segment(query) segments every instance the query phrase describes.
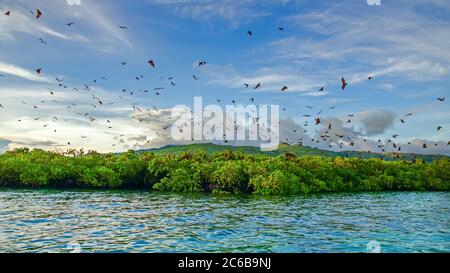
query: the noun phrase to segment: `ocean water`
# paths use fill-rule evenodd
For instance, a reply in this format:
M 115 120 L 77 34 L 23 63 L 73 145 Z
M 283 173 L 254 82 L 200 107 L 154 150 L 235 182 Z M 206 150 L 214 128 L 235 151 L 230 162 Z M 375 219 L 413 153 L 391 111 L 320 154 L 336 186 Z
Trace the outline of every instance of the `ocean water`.
M 70 191 L 48 190 L 22 190 L 0 189 L 0 252 L 240 252 L 450 252 L 450 192 L 403 192 L 339 194 L 326 194 L 302 196 L 269 197 L 263 196 L 192 194 L 173 194 L 136 191 Z

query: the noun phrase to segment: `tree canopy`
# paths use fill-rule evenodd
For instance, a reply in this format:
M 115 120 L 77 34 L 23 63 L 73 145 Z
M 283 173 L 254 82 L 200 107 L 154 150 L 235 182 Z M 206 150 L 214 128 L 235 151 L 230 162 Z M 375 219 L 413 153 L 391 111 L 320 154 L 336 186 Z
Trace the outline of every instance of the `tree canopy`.
M 139 153 L 131 151 L 119 155 L 111 154 L 101 154 L 94 152 L 72 151 L 65 155 L 41 150 L 18 149 L 0 155 L 0 187 L 28 187 L 112 189 L 127 188 L 177 192 L 199 192 L 265 194 L 281 195 L 329 192 L 380 191 L 448 191 L 450 187 L 450 161 L 447 157 L 426 164 L 423 160 L 407 161 L 387 161 L 380 159 L 345 158 L 341 157 L 299 156 L 287 153 L 281 156 L 253 155 L 238 152 L 226 151 L 210 154 L 203 152 L 185 152 L 174 154 Z

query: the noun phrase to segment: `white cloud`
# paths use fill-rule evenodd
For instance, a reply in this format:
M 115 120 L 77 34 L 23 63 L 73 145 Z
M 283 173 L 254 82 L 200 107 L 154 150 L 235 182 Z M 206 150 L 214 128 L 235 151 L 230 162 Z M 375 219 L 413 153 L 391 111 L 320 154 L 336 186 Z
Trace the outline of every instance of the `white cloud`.
M 11 16 L 0 16 L 0 41 L 5 42 L 11 40 L 15 40 L 15 33 L 19 32 L 24 33 L 35 36 L 43 35 L 47 35 L 61 39 L 66 40 L 75 40 L 86 41 L 87 39 L 80 35 L 68 35 L 56 30 L 49 27 L 44 23 L 33 19 L 33 15 L 19 6 L 15 5 L 13 6 L 17 8 L 12 11 Z
M 125 32 L 120 29 L 118 24 L 114 24 L 109 18 L 105 16 L 106 12 L 105 11 L 106 7 L 97 5 L 92 2 L 91 3 L 82 5 L 83 8 L 86 14 L 84 18 L 89 18 L 90 23 L 95 27 L 100 28 L 97 33 L 102 33 L 101 37 L 107 35 L 113 39 L 120 42 L 125 45 L 129 48 L 133 48 L 133 46 L 126 36 Z
M 287 93 L 302 92 L 306 95 L 311 96 L 317 96 L 326 95 L 323 93 L 316 92 L 320 87 L 320 80 L 316 78 L 305 76 L 288 68 L 279 67 L 275 68 L 261 68 L 256 71 L 246 73 L 236 70 L 233 66 L 227 65 L 224 66 L 209 64 L 206 67 L 201 69 L 201 72 L 208 76 L 210 83 L 231 88 L 237 88 L 242 89 L 244 83 L 250 84 L 247 91 L 262 91 L 281 92 L 281 89 L 284 85 L 288 87 Z M 255 90 L 254 87 L 259 83 L 261 83 L 261 87 Z
M 116 13 L 113 5 L 103 5 L 95 1 L 83 2 L 74 0 L 69 2 L 52 0 L 41 3 L 40 8 L 44 14 L 38 21 L 29 11 L 29 6 L 35 6 L 34 1 L 28 0 L 7 0 L 5 4 L 12 10 L 11 16 L 0 16 L 0 42 L 8 42 L 15 41 L 18 32 L 40 37 L 47 36 L 73 42 L 82 42 L 91 47 L 104 51 L 113 51 L 123 45 L 130 49 L 134 47 L 127 37 L 127 32 L 120 29 L 119 24 L 113 22 L 120 20 L 121 15 Z M 71 28 L 66 25 L 69 22 L 76 22 Z
M 80 0 L 66 0 L 68 5 L 77 6 L 82 4 L 82 1 Z
M 269 46 L 279 59 L 292 61 L 299 65 L 311 68 L 318 74 L 326 78 L 333 78 L 346 75 L 350 84 L 355 84 L 366 80 L 369 75 L 373 76 L 394 77 L 411 81 L 425 81 L 439 79 L 449 74 L 450 54 L 446 48 L 450 48 L 450 40 L 445 37 L 450 37 L 450 23 L 428 15 L 421 14 L 419 4 L 401 1 L 393 3 L 383 3 L 383 7 L 363 11 L 359 5 L 349 3 L 332 5 L 327 10 L 320 10 L 294 15 L 285 19 L 286 24 L 292 24 L 298 31 L 315 34 L 317 38 L 312 39 L 310 35 L 298 37 L 294 36 L 273 42 Z M 435 0 L 435 4 L 443 3 Z
M 169 7 L 177 13 L 195 20 L 209 23 L 213 25 L 220 21 L 225 22 L 230 28 L 237 28 L 244 24 L 247 24 L 258 19 L 272 15 L 270 11 L 270 6 L 275 6 L 280 4 L 284 5 L 288 2 L 297 2 L 299 1 L 279 0 L 241 0 L 237 1 L 233 0 L 224 0 L 220 1 L 214 0 L 146 0 L 150 3 Z
M 10 64 L 0 61 L 0 73 L 4 73 L 23 78 L 31 81 L 49 83 L 53 82 L 51 79 L 47 77 L 42 75 L 38 75 L 36 71 L 31 71 L 12 64 Z
M 123 151 L 125 145 L 119 145 L 118 137 L 122 135 L 129 137 L 147 135 L 150 139 L 155 137 L 151 130 L 143 126 L 129 115 L 134 111 L 129 99 L 116 100 L 113 91 L 99 89 L 91 90 L 98 98 L 104 98 L 102 106 L 92 98 L 91 92 L 75 91 L 56 89 L 53 96 L 44 86 L 23 85 L 12 87 L 0 87 L 1 103 L 5 108 L 0 108 L 0 139 L 8 140 L 10 148 L 25 146 L 34 148 L 57 149 L 80 148 L 97 150 L 102 152 Z M 96 119 L 90 122 L 91 117 Z M 125 143 L 131 145 L 132 141 Z M 147 99 L 140 102 L 145 103 Z M 108 104 L 114 102 L 113 106 Z
M 355 115 L 355 119 L 363 124 L 365 133 L 365 134 L 369 136 L 383 134 L 386 130 L 394 125 L 394 119 L 396 118 L 396 114 L 394 112 L 383 110 L 372 110 L 368 111 L 360 112 Z

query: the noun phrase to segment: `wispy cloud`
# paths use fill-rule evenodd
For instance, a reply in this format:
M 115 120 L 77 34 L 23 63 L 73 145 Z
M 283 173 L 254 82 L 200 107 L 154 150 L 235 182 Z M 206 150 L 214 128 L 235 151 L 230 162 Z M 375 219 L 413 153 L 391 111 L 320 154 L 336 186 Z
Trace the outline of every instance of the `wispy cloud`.
M 132 50 L 133 45 L 128 39 L 125 32 L 118 27 L 120 25 L 112 23 L 112 21 L 104 15 L 105 11 L 104 12 L 105 7 L 96 5 L 92 1 L 88 4 L 84 4 L 81 6 L 85 12 L 85 16 L 91 21 L 91 24 L 97 27 L 100 26 L 99 32 L 102 33 L 101 36 L 109 35 L 113 39 L 125 45 Z
M 305 95 L 312 96 L 320 96 L 325 93 L 312 92 L 317 90 L 321 87 L 321 83 L 320 79 L 302 75 L 301 73 L 293 71 L 289 68 L 278 67 L 276 68 L 261 68 L 255 71 L 245 73 L 237 70 L 232 65 L 226 65 L 224 66 L 211 64 L 201 70 L 202 73 L 208 77 L 210 83 L 231 88 L 243 88 L 244 84 L 249 84 L 248 90 L 259 91 L 281 92 L 282 87 L 287 86 L 288 88 L 287 92 L 301 92 Z M 262 85 L 256 90 L 254 88 L 259 83 Z
M 15 33 L 24 33 L 39 37 L 51 37 L 72 42 L 82 42 L 91 47 L 105 51 L 113 51 L 113 49 L 124 45 L 128 48 L 133 48 L 133 44 L 127 37 L 127 33 L 119 28 L 119 22 L 114 22 L 114 18 L 118 21 L 121 15 L 116 13 L 113 5 L 106 5 L 92 1 L 84 1 L 75 5 L 71 5 L 64 1 L 50 1 L 41 3 L 40 8 L 44 14 L 39 20 L 35 20 L 35 15 L 29 11 L 29 7 L 35 6 L 34 1 L 26 0 L 19 0 L 15 1 L 7 0 L 5 4 L 11 11 L 11 16 L 0 16 L 0 42 L 6 42 L 17 39 Z M 77 22 L 72 28 L 65 25 L 69 22 Z
M 347 75 L 350 82 L 355 84 L 367 79 L 367 75 L 378 76 L 389 76 L 402 77 L 415 81 L 435 79 L 441 78 L 449 73 L 450 54 L 446 48 L 450 47 L 450 41 L 444 37 L 450 37 L 450 22 L 420 13 L 420 4 L 402 1 L 393 3 L 388 3 L 379 9 L 375 9 L 353 4 L 339 4 L 331 5 L 328 9 L 302 13 L 285 18 L 286 22 L 303 32 L 315 34 L 317 38 L 311 39 L 310 34 L 306 37 L 291 37 L 276 41 L 271 44 L 273 51 L 279 58 L 292 60 L 298 64 L 309 66 L 314 68 L 318 74 L 331 75 L 330 68 L 337 68 L 334 74 Z M 444 2 L 435 1 L 436 5 Z
M 29 35 L 37 36 L 42 35 L 46 35 L 57 38 L 65 40 L 81 41 L 85 41 L 89 40 L 84 36 L 80 35 L 65 34 L 52 28 L 41 22 L 38 22 L 34 19 L 33 14 L 31 14 L 26 10 L 20 6 L 13 4 L 12 6 L 16 8 L 12 10 L 11 16 L 0 16 L 0 41 L 4 42 L 10 40 L 15 40 L 15 33 L 25 33 Z
M 247 24 L 260 18 L 263 18 L 272 15 L 268 7 L 282 4 L 286 4 L 289 2 L 298 2 L 300 1 L 278 0 L 241 0 L 237 1 L 233 0 L 224 0 L 220 1 L 214 0 L 148 0 L 146 1 L 152 4 L 156 4 L 170 7 L 172 9 L 177 13 L 195 20 L 200 21 L 207 22 L 211 24 L 215 24 L 221 21 L 225 23 L 228 27 L 237 28 L 243 24 Z
M 53 81 L 49 78 L 45 76 L 37 75 L 36 71 L 31 71 L 12 64 L 7 63 L 0 61 L 0 73 L 4 73 L 15 76 L 23 78 L 31 81 L 48 83 L 52 83 Z

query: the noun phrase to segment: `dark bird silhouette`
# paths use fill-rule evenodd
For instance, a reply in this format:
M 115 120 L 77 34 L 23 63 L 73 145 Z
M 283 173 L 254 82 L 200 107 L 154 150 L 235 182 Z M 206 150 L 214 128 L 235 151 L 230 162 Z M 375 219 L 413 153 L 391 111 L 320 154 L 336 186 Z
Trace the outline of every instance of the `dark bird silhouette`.
M 283 31 L 284 31 L 284 28 L 282 27 L 278 27 L 278 30 Z
M 124 66 L 127 64 L 127 61 L 125 61 L 120 63 Z
M 438 131 L 442 129 L 442 126 L 438 126 L 437 128 L 437 132 Z
M 155 68 L 155 61 L 154 60 L 150 60 L 149 59 L 148 64 L 154 68 Z
M 321 122 L 320 118 L 315 118 L 315 123 L 316 121 L 315 125 L 317 125 L 321 123 Z
M 70 22 L 70 23 L 65 24 L 70 27 L 71 26 L 75 23 L 74 22 Z
M 427 147 L 426 143 L 423 143 L 423 148 L 426 149 Z
M 320 92 L 324 91 L 324 87 L 323 86 L 317 91 Z
M 39 38 L 39 41 L 43 44 L 47 45 L 47 42 L 41 38 Z
M 199 61 L 198 64 L 198 66 L 202 66 L 207 64 L 206 61 Z
M 192 75 L 194 80 L 198 80 L 200 78 L 196 77 L 198 76 Z
M 122 29 L 128 29 L 128 27 L 124 26 L 118 26 Z
M 38 8 L 36 11 L 36 19 L 39 19 L 42 15 L 43 14 Z
M 38 74 L 40 74 L 42 70 L 42 68 L 39 68 L 35 70 L 37 73 Z
M 369 76 L 368 79 L 368 80 L 372 80 L 374 77 L 373 76 Z
M 11 12 L 12 11 L 8 11 L 4 13 L 4 15 L 9 16 L 10 16 Z
M 438 97 L 437 99 L 442 102 L 445 100 L 445 97 L 440 98 Z
M 249 86 L 249 84 L 245 83 L 243 84 L 247 89 Z
M 405 122 L 402 118 L 401 121 L 402 123 L 406 123 Z
M 252 31 L 248 30 L 250 31 L 247 31 L 247 33 L 249 36 L 253 36 L 253 35 Z
M 341 81 L 342 83 L 342 90 L 344 90 L 348 84 L 347 84 L 346 80 L 342 77 Z
M 288 87 L 287 86 L 283 86 L 281 90 L 282 92 L 288 90 Z
M 260 88 L 261 84 L 262 83 L 259 83 L 253 88 L 256 89 Z

